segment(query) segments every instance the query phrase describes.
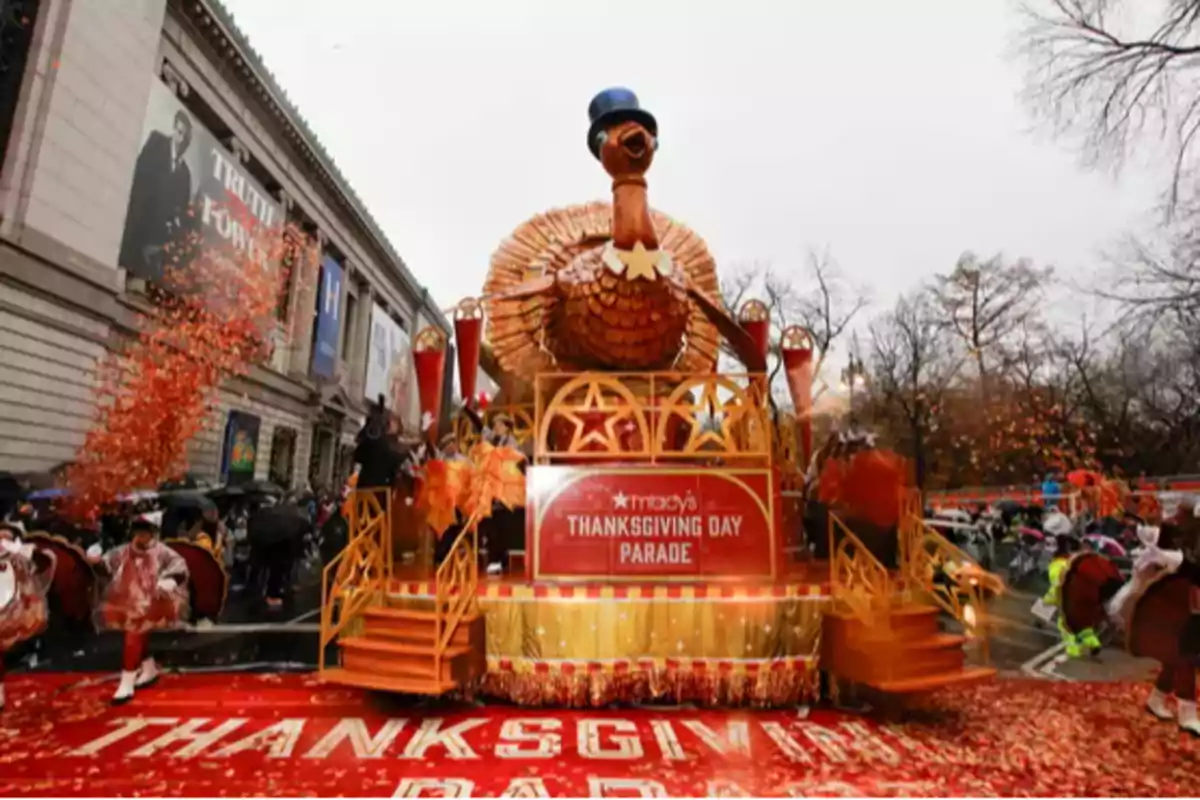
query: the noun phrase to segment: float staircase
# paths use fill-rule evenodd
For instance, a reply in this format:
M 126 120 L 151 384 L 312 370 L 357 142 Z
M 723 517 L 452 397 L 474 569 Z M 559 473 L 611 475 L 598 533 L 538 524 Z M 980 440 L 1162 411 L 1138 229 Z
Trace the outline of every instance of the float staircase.
M 899 572 L 890 572 L 840 519 L 831 514 L 829 522 L 832 608 L 824 615 L 820 656 L 822 667 L 838 680 L 858 684 L 886 697 L 918 696 L 947 686 L 967 684 L 992 679 L 998 671 L 988 664 L 986 600 L 1004 590 L 999 578 L 981 569 L 971 558 L 922 522 L 919 498 L 904 498 L 899 535 Z M 942 614 L 953 616 L 962 625 L 965 636 L 941 631 Z M 984 664 L 968 665 L 967 649 L 976 644 Z
M 436 573 L 436 594 L 421 608 L 392 608 L 386 594 L 392 578 L 390 497 L 384 490 L 358 490 L 354 492 L 349 523 L 351 534 L 346 549 L 325 568 L 322 584 L 322 618 L 318 677 L 325 682 L 390 692 L 434 696 L 472 688 L 482 677 L 486 668 L 486 634 L 484 617 L 480 614 L 477 599 L 478 575 L 477 534 L 474 525 L 466 525 Z M 336 646 L 335 664 L 327 664 L 330 646 Z

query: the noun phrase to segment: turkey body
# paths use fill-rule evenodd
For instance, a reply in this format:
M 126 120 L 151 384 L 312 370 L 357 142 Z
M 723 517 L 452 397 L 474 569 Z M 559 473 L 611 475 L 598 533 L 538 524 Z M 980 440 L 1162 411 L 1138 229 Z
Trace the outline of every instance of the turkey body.
M 720 295 L 714 260 L 702 239 L 687 227 L 657 212 L 652 212 L 662 248 L 670 254 L 673 266 L 671 274 L 650 280 L 619 277 L 604 265 L 604 252 L 612 238 L 612 204 L 599 201 L 538 214 L 518 227 L 493 255 L 484 294 L 495 297 L 485 301 L 487 337 L 503 372 L 529 380 L 539 373 L 597 370 L 640 372 L 671 370 L 689 373 L 712 372 L 720 349 L 718 332 L 688 295 L 688 282 L 713 296 Z M 548 281 L 544 291 L 507 299 L 504 294 L 538 277 Z
M 691 309 L 685 285 L 677 275 L 657 276 L 654 280 L 632 279 L 617 275 L 605 267 L 602 258 L 603 247 L 582 252 L 557 277 L 560 300 L 550 316 L 547 345 L 558 360 L 586 369 L 609 369 L 639 371 L 668 370 L 674 365 L 683 347 Z

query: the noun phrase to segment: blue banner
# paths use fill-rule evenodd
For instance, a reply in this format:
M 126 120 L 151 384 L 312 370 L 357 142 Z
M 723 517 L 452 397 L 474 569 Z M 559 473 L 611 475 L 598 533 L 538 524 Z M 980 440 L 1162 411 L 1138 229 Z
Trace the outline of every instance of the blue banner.
M 317 313 L 316 330 L 312 355 L 312 373 L 317 377 L 332 379 L 335 375 L 338 353 L 338 343 L 342 310 L 340 306 L 343 277 L 343 270 L 331 257 L 325 256 L 322 261 Z

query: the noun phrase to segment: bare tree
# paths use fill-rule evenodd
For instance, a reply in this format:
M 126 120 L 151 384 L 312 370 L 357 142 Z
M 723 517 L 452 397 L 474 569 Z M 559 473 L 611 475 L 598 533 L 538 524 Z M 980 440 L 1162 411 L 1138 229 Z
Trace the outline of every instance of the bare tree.
M 957 375 L 963 360 L 953 341 L 944 336 L 939 312 L 928 292 L 922 291 L 900 297 L 894 308 L 870 326 L 871 346 L 872 390 L 887 409 L 900 417 L 905 427 L 913 458 L 918 486 L 924 487 L 927 474 L 926 442 L 934 422 L 934 414 L 944 395 Z
M 1051 124 L 1058 135 L 1075 138 L 1085 159 L 1093 165 L 1107 165 L 1119 170 L 1135 146 L 1152 141 L 1165 146 L 1175 166 L 1166 199 L 1170 215 L 1184 199 L 1192 167 L 1192 150 L 1200 124 L 1200 0 L 1165 0 L 1155 3 L 1127 0 L 1034 0 L 1023 8 L 1026 24 L 1022 33 L 1022 51 L 1029 65 L 1025 97 L 1034 112 Z
M 819 376 L 831 347 L 845 332 L 852 321 L 868 304 L 863 290 L 850 284 L 830 254 L 810 251 L 805 271 L 799 274 L 779 271 L 757 261 L 731 271 L 720 287 L 726 304 L 734 313 L 748 299 L 759 299 L 768 307 L 771 323 L 769 374 L 773 386 L 782 369 L 779 343 L 783 330 L 793 325 L 803 326 L 813 334 L 815 355 L 814 375 Z M 828 388 L 819 381 L 814 388 L 814 402 Z
M 1005 349 L 1012 337 L 1036 324 L 1044 286 L 1051 279 L 1052 269 L 1036 269 L 1027 259 L 1006 264 L 1001 254 L 981 262 L 974 254 L 966 253 L 959 260 L 954 270 L 949 275 L 938 275 L 932 288 L 933 297 L 942 314 L 943 325 L 962 342 L 978 369 L 982 390 L 986 392 L 990 366 L 1002 366 L 1005 357 Z M 988 359 L 993 357 L 995 363 L 989 364 Z
M 1193 336 L 1200 332 L 1200 232 L 1189 225 L 1179 223 L 1166 227 L 1152 240 L 1129 236 L 1108 258 L 1111 268 L 1110 280 L 1096 292 L 1099 296 L 1117 303 L 1122 313 L 1122 321 L 1129 329 L 1144 333 L 1159 330 Z

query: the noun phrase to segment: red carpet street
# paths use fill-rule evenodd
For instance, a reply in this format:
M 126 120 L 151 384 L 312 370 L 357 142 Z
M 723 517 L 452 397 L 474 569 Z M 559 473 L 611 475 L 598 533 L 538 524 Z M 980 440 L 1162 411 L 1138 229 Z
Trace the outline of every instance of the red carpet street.
M 672 708 L 559 710 L 487 705 L 421 705 L 319 684 L 310 675 L 222 674 L 168 676 L 124 707 L 109 707 L 112 684 L 100 676 L 60 673 L 14 676 L 7 682 L 8 707 L 0 718 L 0 794 L 7 796 L 299 796 L 732 796 L 845 795 L 900 796 L 987 795 L 1192 796 L 1200 786 L 1200 742 L 1141 712 L 1147 686 L 1015 680 L 937 697 L 919 718 L 891 727 L 854 714 L 822 710 L 736 711 Z

